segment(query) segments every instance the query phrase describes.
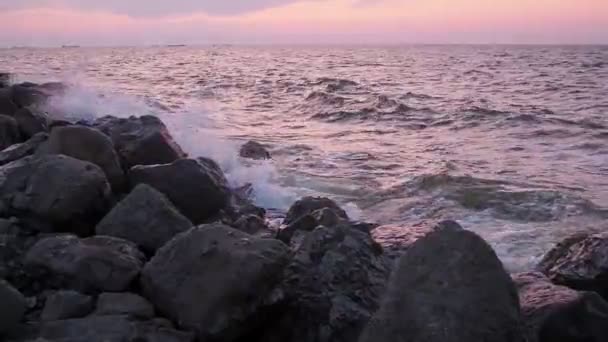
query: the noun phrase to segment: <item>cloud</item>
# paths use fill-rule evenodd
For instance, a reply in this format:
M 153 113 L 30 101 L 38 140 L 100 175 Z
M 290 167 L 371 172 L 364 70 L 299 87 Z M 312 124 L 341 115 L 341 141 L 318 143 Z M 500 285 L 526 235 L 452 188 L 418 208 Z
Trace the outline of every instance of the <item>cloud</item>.
M 54 8 L 58 7 L 82 10 L 99 10 L 128 15 L 134 17 L 157 17 L 190 14 L 198 12 L 204 12 L 211 15 L 227 16 L 234 15 L 286 5 L 304 0 L 101 0 L 0 0 L 0 11 L 5 11 L 39 7 Z

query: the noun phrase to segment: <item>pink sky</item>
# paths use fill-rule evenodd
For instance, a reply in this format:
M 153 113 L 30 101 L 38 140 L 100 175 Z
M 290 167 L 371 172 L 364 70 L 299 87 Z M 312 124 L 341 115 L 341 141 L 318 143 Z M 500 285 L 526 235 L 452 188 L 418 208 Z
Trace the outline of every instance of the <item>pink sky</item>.
M 0 46 L 81 44 L 86 45 L 142 45 L 176 43 L 200 44 L 215 43 L 325 43 L 363 43 L 367 44 L 416 43 L 550 43 L 561 44 L 608 43 L 608 0 L 241 0 L 106 0 L 101 2 L 96 0 L 0 0 Z

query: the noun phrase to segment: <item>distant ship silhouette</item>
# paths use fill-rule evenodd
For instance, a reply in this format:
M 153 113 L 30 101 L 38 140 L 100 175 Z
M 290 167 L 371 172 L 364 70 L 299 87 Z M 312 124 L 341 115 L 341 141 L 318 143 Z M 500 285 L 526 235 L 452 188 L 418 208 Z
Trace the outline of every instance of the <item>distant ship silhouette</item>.
M 62 45 L 62 48 L 80 48 L 80 46 L 78 45 Z

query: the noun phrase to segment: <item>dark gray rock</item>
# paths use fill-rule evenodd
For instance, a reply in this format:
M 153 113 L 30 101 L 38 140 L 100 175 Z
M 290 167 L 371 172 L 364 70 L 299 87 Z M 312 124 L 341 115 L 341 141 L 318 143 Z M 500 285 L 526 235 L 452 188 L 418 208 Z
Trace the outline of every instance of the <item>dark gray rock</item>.
M 15 112 L 13 116 L 17 123 L 22 136 L 26 139 L 28 139 L 38 133 L 42 132 L 46 132 L 49 130 L 48 125 L 48 119 L 45 113 L 40 112 L 34 110 L 30 108 L 22 108 Z
M 74 126 L 60 127 L 53 129 L 48 140 L 40 150 L 38 154 L 42 155 L 49 154 L 61 154 L 81 160 L 90 162 L 100 167 L 104 172 L 108 180 L 112 187 L 116 192 L 120 192 L 125 186 L 125 175 L 123 171 L 111 140 L 104 134 L 96 129 L 83 126 L 72 125 Z
M 119 237 L 134 242 L 144 250 L 150 252 L 154 252 L 177 234 L 192 228 L 193 224 L 178 211 L 172 203 L 161 193 L 146 184 L 140 184 L 126 197 L 115 206 L 101 221 L 96 228 L 96 234 Z
M 0 86 L 0 115 L 3 115 L 12 116 L 18 109 L 17 105 L 13 102 L 11 93 L 10 88 L 1 88 Z
M 109 204 L 111 192 L 103 171 L 97 166 L 93 164 L 62 155 L 50 155 L 37 158 L 32 156 L 23 158 L 0 167 L 0 196 L 3 212 L 20 217 L 35 218 L 53 225 L 59 229 L 87 235 L 101 216 L 107 212 Z
M 280 279 L 281 273 L 289 258 L 288 248 L 279 241 L 272 239 L 261 239 L 220 224 L 211 224 L 194 228 L 177 236 L 160 249 L 142 271 L 141 283 L 145 296 L 162 312 L 185 329 L 195 331 L 201 341 L 234 341 L 251 329 L 255 328 L 255 320 L 259 319 L 258 310 L 264 302 L 267 295 Z
M 21 136 L 17 122 L 14 118 L 4 115 L 0 115 L 0 151 L 14 144 L 21 142 Z
M 11 74 L 9 73 L 4 72 L 0 72 L 0 88 L 5 88 L 10 86 Z
M 41 281 L 48 281 L 87 293 L 93 293 L 105 291 L 111 291 L 116 292 L 125 291 L 137 277 L 143 265 L 145 258 L 132 242 L 112 237 L 98 236 L 82 239 L 72 235 L 63 235 L 54 237 L 45 238 L 37 242 L 28 252 L 25 258 L 26 266 L 35 274 L 41 274 Z
M 524 332 L 522 327 L 519 300 L 515 285 L 492 249 L 484 240 L 475 234 L 450 224 L 437 229 L 415 242 L 400 259 L 392 275 L 387 292 L 384 297 L 381 307 L 370 322 L 359 340 L 361 342 L 433 342 L 464 341 L 515 342 L 524 341 Z
M 249 234 L 254 234 L 266 231 L 269 229 L 266 223 L 263 219 L 256 215 L 247 215 L 243 216 L 235 222 L 234 227 L 239 230 L 245 232 Z
M 93 311 L 94 307 L 94 302 L 92 297 L 80 293 L 72 290 L 62 290 L 54 293 L 47 298 L 41 316 L 41 321 L 50 321 L 61 320 L 84 317 Z
M 288 225 L 279 230 L 276 238 L 289 245 L 290 245 L 294 236 L 298 232 L 310 232 L 319 226 L 318 222 L 312 215 L 308 214 L 299 218 Z
M 49 95 L 40 89 L 39 89 L 37 84 L 22 83 L 13 85 L 9 88 L 11 93 L 13 102 L 18 106 L 16 107 L 22 108 L 34 105 L 41 105 L 47 100 Z
M 218 171 L 192 159 L 180 159 L 170 164 L 133 167 L 128 175 L 133 186 L 140 184 L 146 184 L 151 186 L 167 196 L 172 203 L 187 217 L 195 224 L 203 223 L 228 206 L 230 193 L 224 181 L 216 175 Z
M 263 145 L 254 141 L 250 141 L 241 146 L 239 153 L 240 156 L 244 158 L 252 159 L 256 160 L 271 159 L 271 155 L 270 154 Z
M 597 234 L 576 234 L 567 238 L 558 244 L 544 256 L 538 266 L 538 270 L 548 276 L 554 283 L 567 286 L 579 290 L 597 292 L 605 298 L 608 298 L 608 233 L 599 233 Z
M 595 342 L 608 341 L 608 304 L 595 292 L 579 292 L 566 287 L 553 284 L 542 273 L 534 272 L 516 274 L 513 278 L 518 288 L 524 324 L 528 333 L 528 342 Z
M 128 315 L 140 318 L 154 318 L 154 309 L 151 303 L 142 297 L 133 293 L 103 293 L 99 295 L 96 308 L 94 315 Z
M 318 210 L 326 208 L 332 210 L 340 218 L 344 220 L 348 220 L 348 217 L 345 211 L 341 208 L 333 201 L 327 198 L 319 197 L 305 197 L 294 203 L 287 212 L 283 225 L 289 225 L 305 215 L 310 214 Z
M 44 133 L 38 133 L 26 141 L 22 143 L 12 145 L 1 151 L 0 152 L 0 166 L 25 157 L 33 154 L 48 138 L 48 134 Z
M 153 116 L 131 117 L 127 119 L 121 119 L 109 116 L 98 119 L 93 125 L 111 138 L 120 157 L 123 167 L 127 170 L 136 165 L 150 165 L 171 163 L 178 159 L 183 158 L 187 156 L 180 147 L 174 140 L 161 120 Z
M 114 315 L 112 316 L 91 316 L 83 318 L 48 322 L 43 322 L 39 328 L 37 333 L 30 337 L 32 341 L 41 339 L 53 342 L 111 342 L 140 342 L 144 341 L 149 342 L 193 342 L 194 338 L 193 334 L 176 330 L 169 327 L 164 326 L 153 320 L 147 321 L 141 321 L 126 315 Z
M 252 337 L 251 340 L 269 342 L 289 341 L 294 342 L 339 342 L 356 341 L 362 330 L 377 309 L 389 275 L 389 271 L 381 250 L 368 233 L 355 229 L 347 224 L 330 227 L 321 226 L 305 236 L 289 265 L 284 272 L 282 284 L 276 291 L 276 296 L 283 298 L 268 311 L 274 313 L 268 317 L 269 321 L 260 335 Z
M 23 295 L 10 284 L 0 278 L 0 336 L 16 328 L 23 317 L 26 310 L 26 301 Z

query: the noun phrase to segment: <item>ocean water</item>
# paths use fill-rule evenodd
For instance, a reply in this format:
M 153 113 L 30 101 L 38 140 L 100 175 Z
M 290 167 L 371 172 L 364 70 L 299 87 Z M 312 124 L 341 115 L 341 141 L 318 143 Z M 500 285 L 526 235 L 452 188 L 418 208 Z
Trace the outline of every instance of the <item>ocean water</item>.
M 398 243 L 405 228 L 423 226 L 440 219 L 454 219 L 487 239 L 512 272 L 530 268 L 553 244 L 573 232 L 608 230 L 608 47 L 486 46 L 322 47 L 220 47 L 83 48 L 73 49 L 0 49 L 0 71 L 13 72 L 15 81 L 64 81 L 71 86 L 66 95 L 49 102 L 49 112 L 73 118 L 89 118 L 109 114 L 121 116 L 152 114 L 162 117 L 189 154 L 211 156 L 219 161 L 234 185 L 253 183 L 256 203 L 280 213 L 301 195 L 322 195 L 332 197 L 345 206 L 352 217 L 384 225 L 374 233 L 384 244 Z M 237 157 L 238 146 L 251 138 L 268 145 L 274 160 L 266 162 L 245 161 Z

